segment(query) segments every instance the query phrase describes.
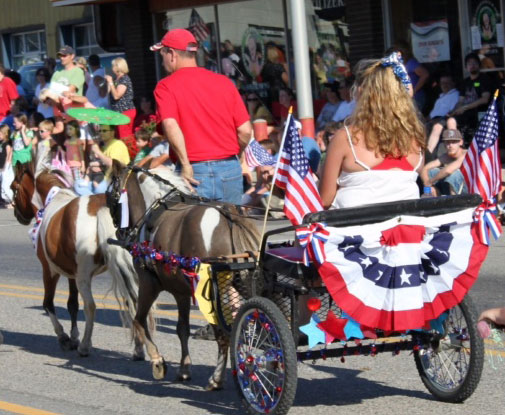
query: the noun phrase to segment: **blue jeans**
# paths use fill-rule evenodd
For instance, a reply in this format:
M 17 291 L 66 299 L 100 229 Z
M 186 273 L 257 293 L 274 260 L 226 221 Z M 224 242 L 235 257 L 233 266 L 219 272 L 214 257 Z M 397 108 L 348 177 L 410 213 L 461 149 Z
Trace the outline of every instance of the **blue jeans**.
M 439 191 L 441 195 L 462 194 L 467 194 L 468 190 L 462 174 L 459 169 L 454 172 L 448 176 L 443 179 L 438 181 L 435 186 Z M 432 168 L 428 173 L 430 179 L 436 176 L 440 170 L 439 168 Z
M 76 193 L 80 196 L 86 196 L 96 194 L 105 193 L 107 189 L 109 182 L 104 179 L 95 187 L 91 181 L 88 182 L 83 179 L 80 179 L 75 181 L 74 185 L 74 189 Z
M 242 172 L 238 157 L 231 159 L 204 162 L 192 163 L 193 171 L 195 180 L 199 181 L 200 185 L 193 185 L 198 195 L 209 199 L 241 205 L 243 191 Z M 176 169 L 180 172 L 180 166 Z

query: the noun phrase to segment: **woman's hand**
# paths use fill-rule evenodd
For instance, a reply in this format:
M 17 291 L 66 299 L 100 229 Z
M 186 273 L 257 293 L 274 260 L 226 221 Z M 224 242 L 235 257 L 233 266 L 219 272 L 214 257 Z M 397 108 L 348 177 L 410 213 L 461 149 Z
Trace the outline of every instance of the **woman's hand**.
M 104 77 L 107 83 L 109 84 L 113 83 L 113 79 L 111 75 L 105 75 Z

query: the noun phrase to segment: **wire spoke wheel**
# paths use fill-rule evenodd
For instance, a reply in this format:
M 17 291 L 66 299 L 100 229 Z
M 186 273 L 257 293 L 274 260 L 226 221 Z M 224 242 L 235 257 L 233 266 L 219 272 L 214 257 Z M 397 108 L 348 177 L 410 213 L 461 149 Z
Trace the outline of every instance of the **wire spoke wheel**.
M 232 329 L 231 357 L 234 379 L 242 401 L 249 413 L 256 414 L 286 414 L 292 404 L 296 390 L 297 378 L 297 367 L 296 353 L 293 338 L 287 322 L 282 314 L 275 304 L 266 298 L 255 297 L 245 303 L 238 312 Z
M 480 380 L 484 359 L 484 346 L 483 341 L 478 334 L 476 328 L 476 313 L 471 299 L 467 296 L 460 304 L 447 312 L 447 317 L 444 322 L 444 333 L 436 333 L 418 350 L 414 354 L 417 367 L 424 384 L 437 399 L 447 402 L 461 402 L 468 398 L 475 390 Z

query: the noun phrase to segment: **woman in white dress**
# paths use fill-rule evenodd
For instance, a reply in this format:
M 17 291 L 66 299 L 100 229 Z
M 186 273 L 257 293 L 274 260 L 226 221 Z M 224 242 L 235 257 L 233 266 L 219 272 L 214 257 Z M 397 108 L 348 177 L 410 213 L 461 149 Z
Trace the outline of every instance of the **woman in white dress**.
M 419 198 L 419 190 L 416 182 L 418 174 L 423 165 L 423 151 L 425 147 L 425 130 L 412 99 L 412 87 L 398 53 L 380 60 L 363 60 L 359 62 L 355 71 L 356 79 L 353 92 L 356 102 L 356 108 L 349 118 L 345 119 L 345 126 L 336 133 L 334 139 L 330 142 L 320 184 L 320 190 L 323 206 L 327 209 L 359 206 L 367 204 Z

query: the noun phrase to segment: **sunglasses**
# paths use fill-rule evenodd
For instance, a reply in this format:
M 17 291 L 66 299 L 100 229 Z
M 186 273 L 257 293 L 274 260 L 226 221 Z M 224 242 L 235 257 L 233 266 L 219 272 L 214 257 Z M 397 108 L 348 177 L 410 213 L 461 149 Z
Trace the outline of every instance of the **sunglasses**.
M 45 133 L 50 131 L 46 130 L 39 129 L 39 133 Z
M 253 102 L 258 101 L 258 98 L 247 98 L 246 101 L 249 102 Z

